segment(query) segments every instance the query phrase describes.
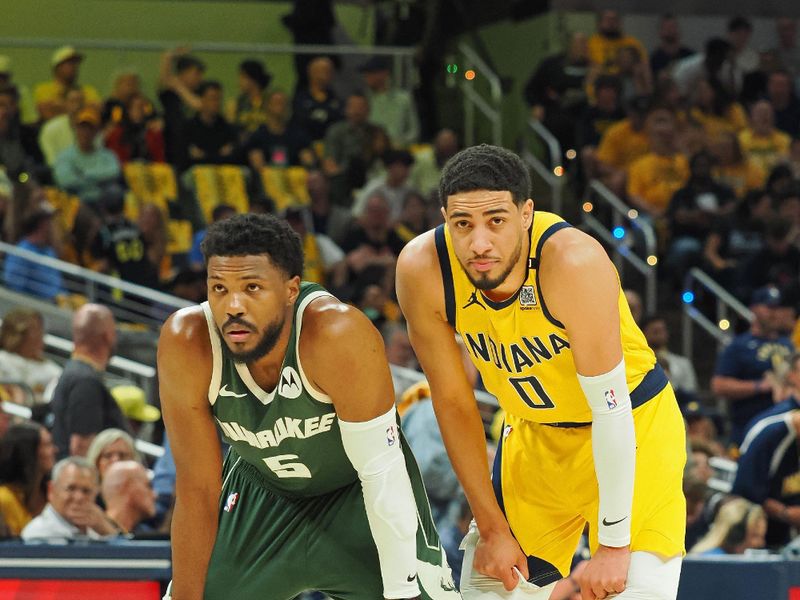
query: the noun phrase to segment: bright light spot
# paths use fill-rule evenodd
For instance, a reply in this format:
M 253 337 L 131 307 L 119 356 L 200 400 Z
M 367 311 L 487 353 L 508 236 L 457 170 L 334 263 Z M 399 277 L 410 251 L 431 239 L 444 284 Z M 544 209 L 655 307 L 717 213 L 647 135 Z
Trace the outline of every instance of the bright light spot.
M 582 208 L 585 212 L 590 213 L 593 209 L 593 203 L 587 201 L 583 203 Z
M 646 260 L 647 264 L 651 266 L 655 266 L 658 262 L 658 258 L 654 255 L 649 255 Z
M 573 149 L 569 149 L 566 153 L 566 158 L 570 160 L 572 160 L 576 158 L 577 154 L 575 150 Z
M 19 174 L 18 178 L 19 182 L 24 184 L 25 183 L 29 180 L 29 176 L 27 172 L 23 172 Z
M 474 80 L 476 76 L 476 72 L 473 70 L 468 70 L 464 72 L 465 79 L 470 80 Z
M 458 69 L 458 65 L 456 64 L 448 64 L 446 68 L 447 72 L 451 74 L 453 74 L 457 73 Z
M 628 217 L 631 219 L 635 219 L 637 218 L 639 214 L 637 210 L 635 209 L 630 209 L 628 212 Z
M 553 171 L 556 176 L 560 177 L 563 175 L 564 171 L 563 167 L 562 166 L 558 166 L 554 168 Z
M 719 321 L 719 328 L 724 331 L 728 330 L 730 328 L 730 324 L 729 320 L 725 319 L 723 319 Z
M 695 297 L 693 292 L 691 291 L 685 291 L 682 295 L 682 299 L 684 303 L 689 304 L 690 304 L 694 301 Z
M 624 228 L 620 226 L 613 228 L 612 235 L 617 239 L 623 239 L 626 233 Z

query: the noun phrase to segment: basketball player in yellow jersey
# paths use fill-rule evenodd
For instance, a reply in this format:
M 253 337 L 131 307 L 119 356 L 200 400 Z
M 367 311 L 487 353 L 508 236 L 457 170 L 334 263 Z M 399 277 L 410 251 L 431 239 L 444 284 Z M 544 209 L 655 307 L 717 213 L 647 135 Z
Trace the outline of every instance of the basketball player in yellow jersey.
M 445 224 L 416 238 L 402 251 L 397 268 L 397 294 L 409 325 L 410 338 L 430 383 L 435 410 L 447 449 L 475 516 L 478 532 L 468 535 L 461 589 L 464 598 L 531 598 L 547 598 L 557 580 L 568 574 L 572 555 L 588 521 L 592 558 L 580 579 L 583 599 L 672 600 L 677 596 L 685 529 L 685 505 L 681 485 L 685 454 L 684 426 L 672 389 L 632 317 L 612 263 L 598 242 L 549 213 L 534 211 L 527 168 L 516 155 L 502 148 L 484 145 L 466 149 L 452 158 L 443 169 L 440 188 Z M 460 333 L 486 386 L 507 413 L 491 481 L 485 466 L 485 437 L 473 394 L 461 367 L 454 331 Z

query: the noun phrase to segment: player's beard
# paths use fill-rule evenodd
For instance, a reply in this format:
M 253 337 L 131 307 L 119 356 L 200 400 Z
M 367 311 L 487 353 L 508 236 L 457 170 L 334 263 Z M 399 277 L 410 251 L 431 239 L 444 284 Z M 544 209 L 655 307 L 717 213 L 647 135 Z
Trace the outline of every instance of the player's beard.
M 250 350 L 238 352 L 232 349 L 228 343 L 223 339 L 223 347 L 228 355 L 237 363 L 248 363 L 253 362 L 265 356 L 274 349 L 283 329 L 286 320 L 285 316 L 281 316 L 280 318 L 266 326 L 262 331 L 261 336 L 255 347 Z
M 478 278 L 473 277 L 467 269 L 461 264 L 462 269 L 475 288 L 484 291 L 489 291 L 498 287 L 504 282 L 518 262 L 522 253 L 523 239 L 520 235 L 518 242 L 511 259 L 501 274 L 493 278 L 489 278 L 488 274 L 484 273 L 480 274 Z

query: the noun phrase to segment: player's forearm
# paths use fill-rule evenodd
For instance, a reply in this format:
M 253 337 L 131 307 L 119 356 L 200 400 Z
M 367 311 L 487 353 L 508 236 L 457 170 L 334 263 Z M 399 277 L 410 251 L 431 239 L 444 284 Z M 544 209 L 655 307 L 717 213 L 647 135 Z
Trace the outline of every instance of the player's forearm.
M 463 408 L 446 401 L 434 405 L 444 442 L 453 467 L 464 490 L 479 529 L 483 536 L 494 530 L 509 528 L 507 522 L 497 502 L 489 475 L 489 469 L 485 434 L 482 421 L 474 405 Z
M 217 497 L 196 497 L 190 494 L 181 494 L 179 488 L 176 492 L 176 499 L 172 523 L 172 567 L 173 571 L 172 600 L 203 600 L 206 576 L 209 562 L 217 532 Z
M 713 393 L 717 395 L 723 396 L 730 400 L 735 401 L 768 391 L 770 389 L 760 380 L 742 380 L 730 377 L 716 376 L 712 378 L 711 385 Z

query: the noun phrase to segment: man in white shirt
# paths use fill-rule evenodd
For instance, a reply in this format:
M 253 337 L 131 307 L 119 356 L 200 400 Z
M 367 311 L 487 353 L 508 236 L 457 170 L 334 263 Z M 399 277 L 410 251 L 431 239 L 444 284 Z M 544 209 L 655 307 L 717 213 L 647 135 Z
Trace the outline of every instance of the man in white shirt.
M 64 150 L 75 144 L 75 118 L 84 106 L 85 102 L 84 92 L 80 88 L 69 90 L 66 95 L 65 102 L 66 112 L 47 121 L 43 125 L 39 133 L 39 144 L 48 165 L 52 167 L 60 153 Z
M 360 69 L 363 75 L 371 108 L 370 115 L 371 122 L 385 129 L 394 147 L 404 148 L 418 141 L 420 127 L 418 118 L 411 94 L 406 90 L 397 89 L 391 86 L 390 77 L 390 69 L 388 59 L 384 57 L 376 56 L 367 61 Z
M 52 478 L 48 485 L 48 503 L 42 513 L 31 521 L 21 532 L 22 539 L 26 541 L 37 540 L 45 541 L 77 539 L 81 538 L 98 539 L 118 533 L 95 502 L 98 491 L 98 477 L 95 467 L 83 458 L 73 456 L 60 460 L 52 469 Z

